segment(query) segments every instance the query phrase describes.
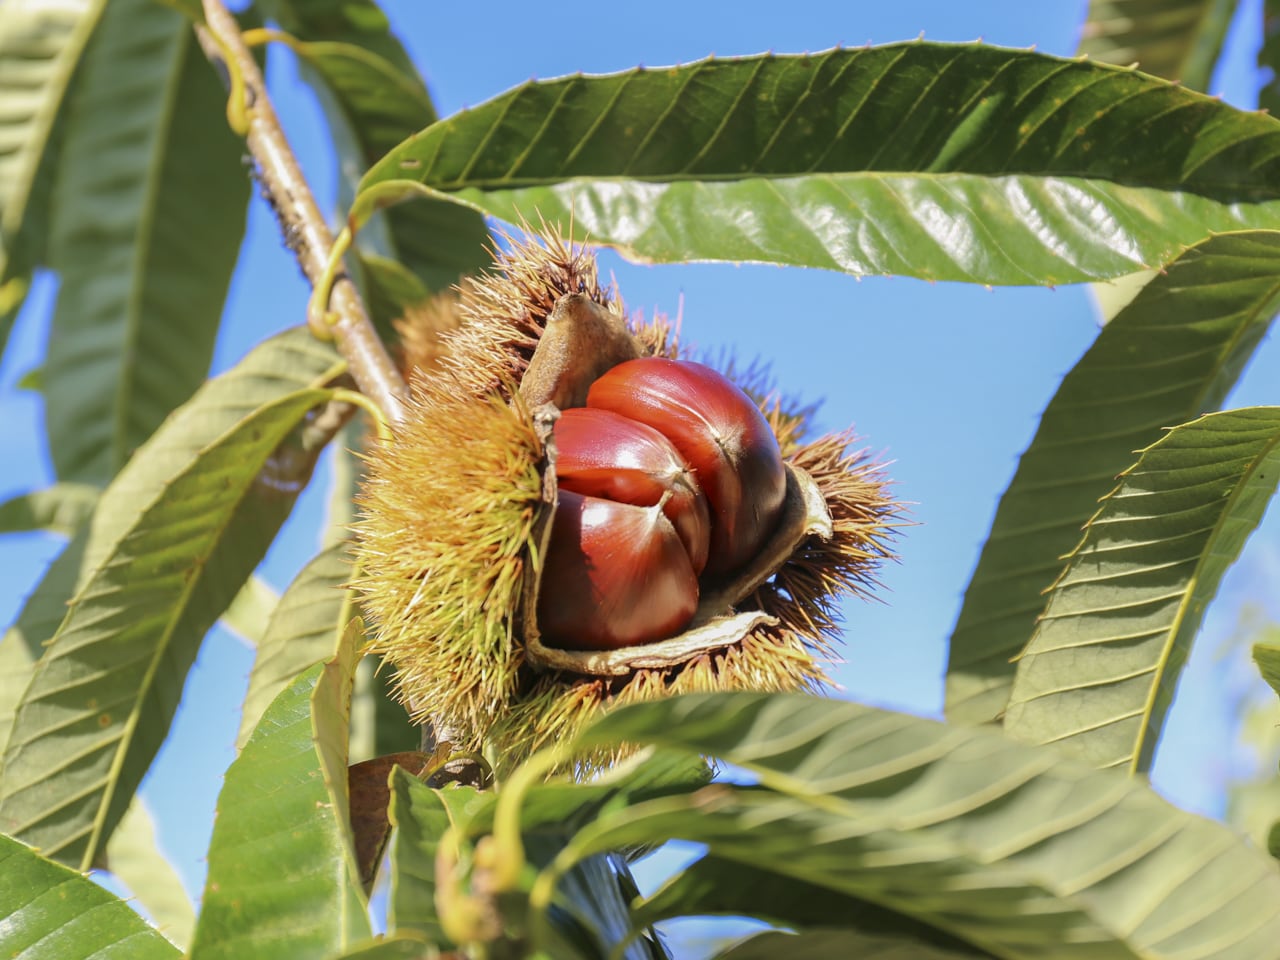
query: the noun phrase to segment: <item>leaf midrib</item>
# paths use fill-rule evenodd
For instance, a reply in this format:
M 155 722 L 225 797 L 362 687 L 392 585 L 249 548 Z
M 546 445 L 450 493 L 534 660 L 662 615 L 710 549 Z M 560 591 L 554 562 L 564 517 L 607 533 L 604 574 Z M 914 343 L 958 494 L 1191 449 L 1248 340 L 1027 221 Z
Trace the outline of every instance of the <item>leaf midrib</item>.
M 142 328 L 142 298 L 145 285 L 144 270 L 151 251 L 151 240 L 155 227 L 169 130 L 178 105 L 177 95 L 181 77 L 193 45 L 185 35 L 187 27 L 185 20 L 180 23 L 174 52 L 166 76 L 164 101 L 158 121 L 152 127 L 153 139 L 148 162 L 143 173 L 147 187 L 140 213 L 133 251 L 130 290 L 125 306 L 125 335 L 123 339 L 122 363 L 116 389 L 116 402 L 112 411 L 112 463 L 114 471 L 125 462 L 130 452 L 125 447 L 128 435 L 130 406 L 135 388 L 133 370 L 137 362 L 137 347 Z
M 815 791 L 810 784 L 738 757 L 734 763 L 761 776 L 761 783 L 778 792 L 779 799 L 790 798 L 812 806 L 817 810 L 855 823 L 863 819 L 859 804 Z M 1128 791 L 1117 789 L 1099 796 L 1094 802 L 1054 821 L 1052 830 L 1038 832 L 1018 845 L 1001 849 L 996 855 L 1003 863 L 1023 849 L 1075 829 L 1123 801 Z M 579 831 L 555 859 L 551 869 L 561 876 L 580 860 L 597 851 L 593 832 L 607 835 L 615 821 L 626 823 L 621 813 L 595 821 Z M 1057 889 L 1052 882 L 1030 870 L 1015 871 L 1024 888 L 1041 890 L 1054 899 L 1069 904 L 1083 916 L 1096 920 L 1094 912 L 1072 892 Z M 948 837 L 943 841 L 933 839 L 934 849 L 942 846 L 948 858 L 954 858 L 970 869 L 980 869 L 989 863 L 991 851 L 978 849 L 960 837 Z M 999 944 L 975 939 L 980 932 L 970 927 L 961 928 L 942 911 L 930 911 L 924 915 L 931 926 L 981 948 L 999 953 Z M 878 828 L 893 833 L 912 834 L 973 811 L 991 801 L 967 798 L 966 809 L 919 823 L 887 823 L 882 818 Z M 656 811 L 660 817 L 667 810 L 681 814 L 697 808 L 685 797 L 678 796 L 641 802 L 625 811 L 629 819 L 640 809 L 642 817 Z M 1014 782 L 1004 794 L 1056 767 L 1057 759 L 1047 749 L 1042 763 L 1025 765 L 1009 772 L 1005 779 Z M 832 888 L 887 909 L 902 910 L 901 900 L 882 896 L 869 886 L 854 892 L 841 887 Z M 814 876 L 790 869 L 785 862 L 776 862 L 769 867 L 778 873 L 812 881 Z M 740 854 L 713 847 L 720 857 L 743 860 Z M 1168 829 L 1176 833 L 1183 824 L 1171 817 Z M 1099 925 L 1110 936 L 1118 938 L 1123 935 Z
M 177 601 L 169 607 L 164 630 L 156 644 L 135 696 L 131 700 L 132 706 L 114 742 L 110 768 L 101 784 L 102 796 L 93 819 L 92 831 L 81 862 L 81 870 L 91 870 L 106 822 L 129 748 L 133 741 L 146 699 L 146 692 L 150 689 L 180 622 L 197 587 L 204 579 L 205 568 L 212 554 L 211 548 L 191 566 Z M 206 536 L 215 545 L 236 516 L 239 506 L 253 489 L 253 481 L 249 480 L 232 506 L 225 512 L 218 525 L 211 527 Z M 199 463 L 203 453 L 218 446 L 243 427 L 243 421 L 238 421 L 201 448 L 192 462 Z M 258 408 L 250 417 L 260 416 L 292 402 L 301 389 Z M 72 604 L 72 612 L 105 567 L 105 562 L 88 579 Z M 155 506 L 164 493 L 162 489 L 148 509 Z M 115 551 L 114 546 L 108 559 Z
M 23 160 L 19 162 L 13 189 L 3 202 L 3 234 L 11 238 L 17 234 L 49 137 L 83 49 L 97 22 L 107 0 L 93 0 L 78 14 L 78 21 L 67 37 L 65 44 L 54 59 L 56 64 L 46 84 L 46 91 L 50 93 L 55 83 L 58 91 L 55 95 L 42 96 L 39 106 L 33 115 L 31 134 L 20 151 Z M 5 258 L 0 250 L 0 261 Z
M 860 169 L 835 171 L 766 173 L 762 172 L 685 175 L 677 173 L 638 175 L 551 174 L 534 177 L 459 179 L 439 181 L 406 177 L 376 181 L 376 187 L 396 182 L 422 184 L 445 195 L 471 190 L 483 192 L 498 192 L 594 183 L 665 185 L 696 185 L 731 183 L 797 181 L 828 181 L 841 182 L 862 179 L 891 181 L 906 178 L 927 181 L 1073 181 L 1094 184 L 1113 184 L 1117 187 L 1152 190 L 1172 194 L 1191 194 L 1225 204 L 1260 204 L 1280 200 L 1280 189 L 1266 190 L 1256 186 L 1244 187 L 1238 184 L 1218 181 L 1194 183 L 1122 180 L 1074 170 L 1057 170 L 1050 172 L 1016 171 L 933 171 L 917 169 L 885 170 Z M 367 188 L 362 180 L 361 191 Z
M 1252 488 L 1255 474 L 1263 464 L 1269 462 L 1280 442 L 1280 424 L 1276 424 L 1271 438 L 1252 461 L 1233 489 L 1213 528 L 1187 585 L 1183 601 L 1179 603 L 1177 613 L 1166 634 L 1167 640 L 1162 650 L 1157 681 L 1150 686 L 1141 714 L 1142 721 L 1127 767 L 1130 774 L 1146 772 L 1140 762 L 1143 756 L 1143 748 L 1149 736 L 1151 719 L 1164 679 L 1164 667 L 1182 632 L 1187 613 L 1195 604 L 1203 572 L 1207 563 L 1213 556 L 1212 546 L 1217 543 L 1224 525 L 1231 519 L 1236 504 L 1244 494 Z

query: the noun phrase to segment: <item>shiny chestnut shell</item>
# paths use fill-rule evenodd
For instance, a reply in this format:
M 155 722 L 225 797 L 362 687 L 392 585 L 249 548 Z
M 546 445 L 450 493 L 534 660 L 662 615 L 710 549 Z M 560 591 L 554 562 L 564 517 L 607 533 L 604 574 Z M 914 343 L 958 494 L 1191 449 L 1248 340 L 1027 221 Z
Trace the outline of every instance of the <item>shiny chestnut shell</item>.
M 548 645 L 565 649 L 601 650 L 640 645 L 669 637 L 687 624 L 696 610 L 699 594 L 697 578 L 682 540 L 660 506 L 637 506 L 561 490 L 543 568 L 537 613 L 540 632 Z
M 778 442 L 760 410 L 742 390 L 717 371 L 696 362 L 643 357 L 616 365 L 593 383 L 587 395 L 587 407 L 608 410 L 656 429 L 671 442 L 691 468 L 711 507 L 710 549 L 705 574 L 715 577 L 735 571 L 751 559 L 774 530 L 785 497 L 786 475 Z
M 674 526 L 689 556 L 695 574 L 701 574 L 708 560 L 710 517 L 707 502 L 688 465 L 670 441 L 651 427 L 604 409 L 574 408 L 563 411 L 553 427 L 557 451 L 556 472 L 559 489 L 648 508 L 661 503 L 665 514 Z

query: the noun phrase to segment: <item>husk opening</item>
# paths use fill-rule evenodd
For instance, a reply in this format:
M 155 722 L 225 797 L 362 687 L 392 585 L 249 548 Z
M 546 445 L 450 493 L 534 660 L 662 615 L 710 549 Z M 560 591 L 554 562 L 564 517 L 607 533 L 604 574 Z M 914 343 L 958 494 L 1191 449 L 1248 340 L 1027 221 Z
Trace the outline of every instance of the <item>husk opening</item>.
M 372 648 L 396 667 L 400 694 L 417 720 L 444 718 L 461 750 L 484 750 L 500 772 L 539 746 L 570 734 L 598 711 L 623 703 L 694 691 L 819 689 L 827 682 L 821 662 L 832 657 L 841 597 L 870 594 L 878 565 L 892 556 L 888 543 L 900 509 L 888 494 L 882 466 L 863 451 L 853 451 L 851 432 L 802 442 L 811 408 L 800 410 L 758 390 L 758 378 L 745 385 L 773 427 L 788 463 L 788 511 L 767 549 L 729 582 L 707 587 L 692 628 L 666 641 L 602 654 L 546 648 L 537 637 L 535 615 L 541 563 L 556 496 L 551 425 L 559 403 L 578 404 L 602 369 L 637 355 L 678 356 L 676 329 L 663 318 L 628 324 L 615 291 L 600 286 L 593 258 L 553 233 L 542 241 L 513 242 L 495 257 L 495 273 L 463 284 L 418 351 L 430 369 L 412 379 L 412 415 L 425 422 L 397 429 L 395 444 L 374 446 L 360 529 L 363 575 L 356 583 L 371 621 Z M 462 538 L 490 549 L 489 568 L 450 552 Z M 583 759 L 581 773 L 606 765 L 618 757 L 613 753 Z

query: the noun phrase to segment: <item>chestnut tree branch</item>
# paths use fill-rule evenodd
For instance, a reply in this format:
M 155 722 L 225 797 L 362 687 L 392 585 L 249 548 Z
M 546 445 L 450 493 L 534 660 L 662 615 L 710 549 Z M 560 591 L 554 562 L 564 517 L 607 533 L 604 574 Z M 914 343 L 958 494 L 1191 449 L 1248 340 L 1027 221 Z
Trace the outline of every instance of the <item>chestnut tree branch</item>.
M 241 124 L 263 193 L 275 213 L 286 246 L 293 251 L 302 270 L 313 288 L 325 273 L 333 248 L 333 237 L 304 178 L 269 99 L 262 74 L 243 39 L 237 23 L 221 0 L 202 0 L 206 23 L 196 26 L 197 37 L 207 58 L 222 71 L 234 99 L 242 94 L 244 103 L 231 103 L 227 116 L 234 127 Z M 388 421 L 393 423 L 403 419 L 407 387 L 373 327 L 353 282 L 343 273 L 333 285 L 329 306 L 336 318 L 331 327 L 337 345 L 359 390 L 380 407 Z M 478 786 L 484 781 L 483 768 L 471 759 L 454 760 L 432 778 L 433 784 L 456 781 Z M 430 754 L 438 743 L 453 739 L 450 731 L 428 721 L 422 728 L 423 750 Z
M 313 288 L 325 271 L 333 246 L 333 236 L 296 161 L 268 96 L 261 71 L 245 43 L 235 20 L 221 0 L 202 0 L 206 23 L 196 27 L 197 37 L 207 57 L 230 78 L 236 78 L 240 83 L 230 83 L 234 97 L 236 88 L 243 84 L 245 135 L 264 196 L 275 213 L 286 246 L 293 251 L 302 270 Z M 343 273 L 334 285 L 329 306 L 336 318 L 331 327 L 334 339 L 360 391 L 377 403 L 389 421 L 396 422 L 403 416 L 407 387 L 371 323 L 354 283 Z M 233 115 L 240 106 L 232 104 Z

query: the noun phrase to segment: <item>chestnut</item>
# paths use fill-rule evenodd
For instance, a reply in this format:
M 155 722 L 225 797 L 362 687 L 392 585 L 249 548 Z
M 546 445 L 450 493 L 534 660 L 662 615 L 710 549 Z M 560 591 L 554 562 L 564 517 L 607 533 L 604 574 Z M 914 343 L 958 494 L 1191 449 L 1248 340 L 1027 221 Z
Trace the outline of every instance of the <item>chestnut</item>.
M 649 426 L 604 409 L 572 408 L 562 412 L 553 429 L 557 449 L 556 472 L 559 489 L 639 506 L 652 506 L 664 501 L 664 511 L 687 550 L 695 574 L 700 574 L 707 563 L 710 525 L 707 501 L 692 472 L 673 445 L 663 435 Z
M 604 650 L 644 644 L 669 637 L 687 624 L 696 610 L 699 594 L 698 581 L 685 546 L 664 511 L 665 502 L 641 507 L 561 489 L 543 567 L 537 614 L 540 631 L 548 644 L 565 649 Z
M 775 527 L 785 498 L 786 476 L 778 441 L 756 404 L 728 378 L 701 363 L 653 357 L 622 362 L 597 379 L 588 390 L 587 408 L 609 410 L 662 432 L 690 466 L 711 507 L 710 551 L 704 573 L 712 577 L 738 570 L 758 552 Z

